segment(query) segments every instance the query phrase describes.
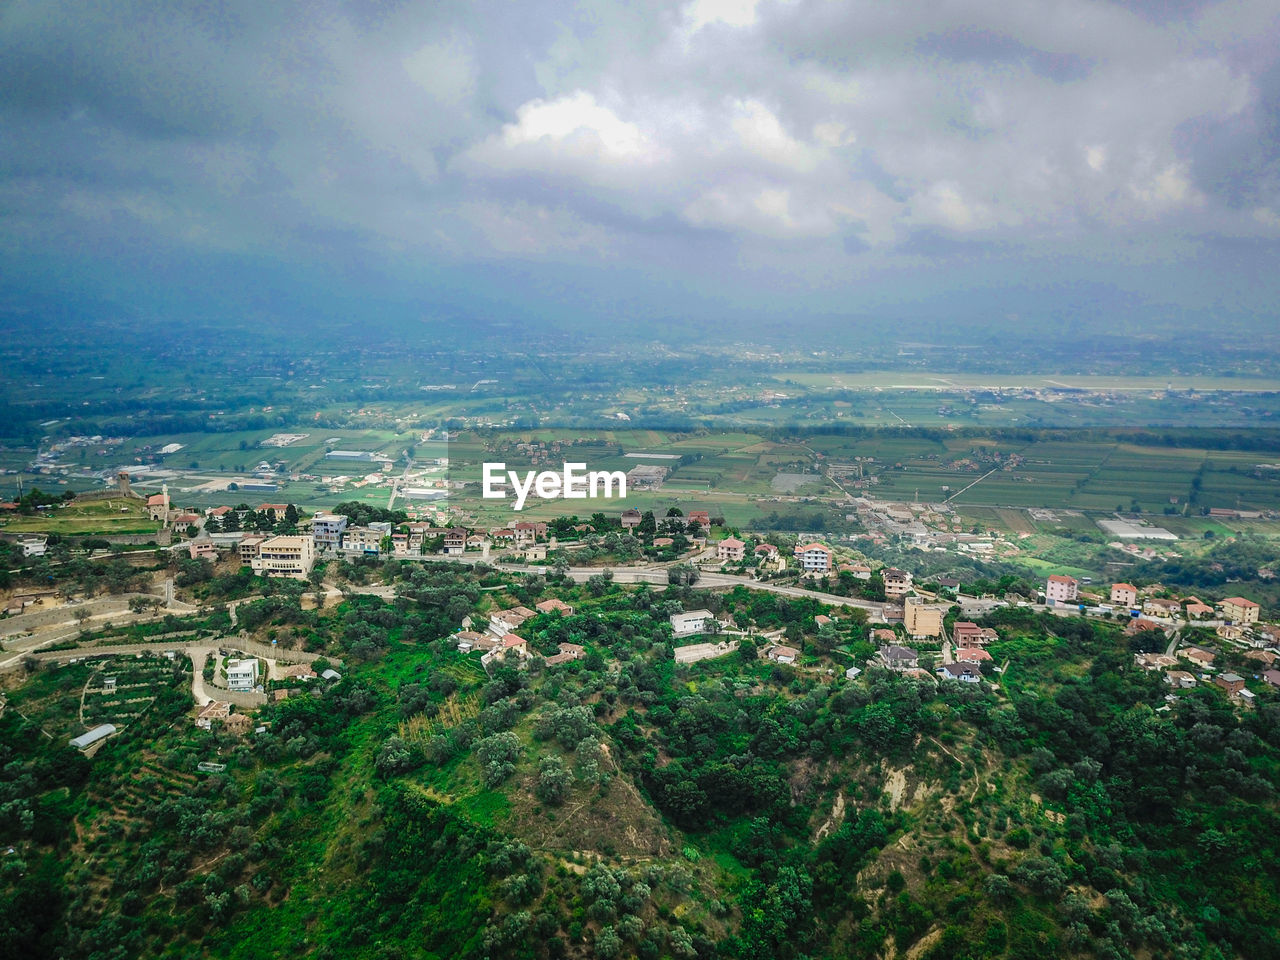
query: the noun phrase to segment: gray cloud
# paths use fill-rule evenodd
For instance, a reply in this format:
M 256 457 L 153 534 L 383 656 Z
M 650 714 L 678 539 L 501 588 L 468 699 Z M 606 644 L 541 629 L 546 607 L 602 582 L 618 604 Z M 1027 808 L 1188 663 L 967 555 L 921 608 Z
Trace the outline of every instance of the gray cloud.
M 558 272 L 623 271 L 641 286 L 649 271 L 663 271 L 676 314 L 680 289 L 733 301 L 745 278 L 818 307 L 874 277 L 889 285 L 956 284 L 949 263 L 998 257 L 1014 271 L 1051 256 L 1064 265 L 1109 261 L 1119 249 L 1142 264 L 1171 263 L 1219 242 L 1238 258 L 1267 257 L 1280 233 L 1280 23 L 1269 0 L 1219 4 L 957 2 L 925 13 L 912 5 L 806 0 L 701 0 L 663 5 L 345 3 L 309 4 L 116 2 L 94 5 L 27 1 L 0 7 L 0 251 L 42 263 L 61 256 L 82 258 L 87 276 L 109 271 L 122 243 L 198 263 L 202 256 L 252 257 L 285 263 L 371 263 L 410 288 L 414 274 L 448 265 L 555 264 Z

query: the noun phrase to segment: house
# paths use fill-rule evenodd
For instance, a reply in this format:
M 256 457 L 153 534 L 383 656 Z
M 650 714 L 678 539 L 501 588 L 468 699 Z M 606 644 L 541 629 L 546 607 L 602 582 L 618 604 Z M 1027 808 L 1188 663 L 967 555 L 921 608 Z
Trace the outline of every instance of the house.
M 288 509 L 288 504 L 283 504 L 261 503 L 256 509 L 256 513 L 266 514 L 274 521 L 278 521 L 283 520 Z
M 1214 684 L 1225 690 L 1229 697 L 1237 697 L 1244 688 L 1246 679 L 1234 673 L 1223 673 L 1214 678 Z
M 907 597 L 904 602 L 904 626 L 908 635 L 914 639 L 929 639 L 939 637 L 943 634 L 943 620 L 946 608 L 940 605 L 926 603 L 921 597 Z
M 845 675 L 846 679 L 852 680 L 861 674 L 862 670 L 855 666 L 851 666 L 845 670 Z
M 258 555 L 250 561 L 254 573 L 261 576 L 306 579 L 310 573 L 315 560 L 315 544 L 310 536 L 282 535 L 263 541 L 258 548 Z
M 518 629 L 524 622 L 535 615 L 533 610 L 523 606 L 518 606 L 493 613 L 490 617 L 489 628 L 491 632 L 500 637 L 504 637 L 511 631 Z
M 1240 597 L 1231 597 L 1221 601 L 1217 604 L 1224 618 L 1234 624 L 1246 626 L 1258 622 L 1260 614 L 1260 606 L 1256 602 Z
M 1214 653 L 1198 647 L 1187 647 L 1179 650 L 1178 655 L 1184 659 L 1188 660 L 1204 669 L 1211 669 L 1217 656 Z
M 574 612 L 574 607 L 557 598 L 550 598 L 540 602 L 535 605 L 536 612 L 543 614 L 557 612 L 564 616 L 572 616 Z
M 579 659 L 585 656 L 585 648 L 579 645 L 565 642 L 558 643 L 558 653 L 546 659 L 546 666 L 554 666 L 563 663 Z
M 445 531 L 443 543 L 443 552 L 447 555 L 460 555 L 464 553 L 466 548 L 466 543 L 469 533 L 465 528 L 453 528 Z
M 502 639 L 500 650 L 505 654 L 510 651 L 514 651 L 519 657 L 524 658 L 528 656 L 527 640 L 514 633 L 507 633 Z
M 26 536 L 18 539 L 17 544 L 24 558 L 45 555 L 47 548 L 47 538 L 40 536 Z
M 473 631 L 461 631 L 453 635 L 458 651 L 465 654 L 479 648 L 479 644 L 487 639 L 491 642 L 487 644 L 490 650 L 500 642 L 496 639 Z
M 834 554 L 830 548 L 818 543 L 810 543 L 796 548 L 795 554 L 803 571 L 809 574 L 826 574 L 832 570 Z
M 734 562 L 743 560 L 745 555 L 745 543 L 737 538 L 729 537 L 719 542 L 717 546 L 717 558 L 722 561 Z
M 998 633 L 993 628 L 981 627 L 974 623 L 967 621 L 955 621 L 952 628 L 952 636 L 956 644 L 961 647 L 979 647 L 999 639 Z
M 1161 653 L 1141 653 L 1135 655 L 1135 665 L 1143 669 L 1150 671 L 1163 669 L 1177 665 L 1177 658 Z
M 856 579 L 865 581 L 870 579 L 872 571 L 868 565 L 864 564 L 841 564 L 838 568 L 839 573 L 848 572 Z
M 652 546 L 656 548 L 660 548 L 672 546 L 674 545 L 674 540 L 670 537 L 655 537 L 652 542 Z
M 1257 637 L 1259 642 L 1254 645 L 1259 646 L 1265 646 L 1269 645 L 1274 646 L 1280 645 L 1280 627 L 1274 624 L 1264 623 L 1259 623 L 1254 625 L 1254 632 Z
M 207 517 L 220 520 L 228 514 L 232 512 L 232 507 L 224 505 L 208 509 L 206 512 Z
M 1110 602 L 1114 604 L 1130 608 L 1136 605 L 1138 593 L 1136 587 L 1127 583 L 1114 583 L 1111 588 L 1110 597 Z
M 878 654 L 882 664 L 889 669 L 899 671 L 918 668 L 918 652 L 912 648 L 893 644 L 880 647 Z
M 1179 671 L 1175 670 L 1166 672 L 1165 677 L 1166 682 L 1175 687 L 1181 689 L 1189 689 L 1193 688 L 1197 685 L 1197 681 L 1193 674 L 1185 671 Z
M 217 546 L 206 533 L 188 542 L 188 551 L 191 559 L 203 559 L 216 560 L 218 553 Z
M 1186 616 L 1190 619 L 1204 619 L 1212 616 L 1215 612 L 1213 607 L 1204 603 L 1197 598 L 1191 597 L 1186 600 L 1185 610 Z
M 264 535 L 247 535 L 240 539 L 237 549 L 242 564 L 249 565 L 258 557 L 260 545 L 270 538 Z
M 698 609 L 672 615 L 669 617 L 674 636 L 679 637 L 705 633 L 708 621 L 715 620 L 714 616 L 710 611 L 703 609 Z
M 515 530 L 508 528 L 499 528 L 491 531 L 490 536 L 494 542 L 501 543 L 514 542 L 515 538 Z
M 1280 670 L 1270 669 L 1263 672 L 1261 676 L 1263 681 L 1275 688 L 1280 688 Z
M 1175 600 L 1156 598 L 1148 598 L 1142 605 L 1143 612 L 1153 616 L 1172 618 L 1181 612 L 1182 604 Z
M 1164 627 L 1160 624 L 1154 621 L 1144 618 L 1136 618 L 1129 621 L 1124 631 L 1125 636 L 1132 636 L 1146 632 L 1158 631 L 1163 633 Z
M 547 538 L 547 524 L 543 522 L 535 522 L 524 521 L 515 523 L 511 529 L 514 535 L 514 541 L 518 546 L 530 544 Z
M 93 728 L 85 733 L 70 740 L 70 746 L 82 751 L 86 750 L 94 744 L 107 738 L 117 732 L 117 728 L 111 724 L 103 724 Z
M 279 674 L 282 679 L 296 679 L 306 681 L 318 678 L 316 674 L 309 664 L 294 664 L 279 668 Z
M 709 529 L 711 524 L 708 510 L 690 510 L 686 517 L 686 522 L 690 524 L 697 523 L 704 532 Z
M 634 508 L 628 508 L 623 511 L 621 515 L 621 525 L 624 531 L 632 530 L 639 526 L 642 519 L 642 515 L 640 511 Z
M 992 655 L 984 649 L 976 647 L 970 648 L 961 648 L 956 651 L 955 656 L 956 661 L 973 662 L 975 663 L 993 661 Z
M 174 515 L 170 519 L 175 526 L 183 528 L 199 524 L 202 518 L 198 514 L 187 512 Z
M 524 547 L 522 552 L 523 558 L 527 561 L 544 561 L 547 557 L 547 545 L 544 543 L 530 543 Z
M 895 568 L 884 568 L 881 572 L 886 597 L 893 598 L 905 596 L 912 588 L 912 573 Z
M 800 651 L 790 647 L 781 645 L 770 645 L 762 651 L 766 658 L 772 661 L 783 664 L 792 664 L 797 660 L 800 655 Z
M 256 657 L 237 660 L 229 660 L 225 667 L 227 690 L 245 692 L 253 691 L 258 682 L 259 670 L 259 665 Z
M 1073 577 L 1061 575 L 1048 575 L 1045 593 L 1046 603 L 1051 604 L 1076 602 L 1078 598 L 1078 581 Z
M 212 724 L 214 720 L 225 721 L 232 713 L 232 704 L 223 701 L 211 700 L 200 709 L 195 719 L 196 726 L 206 730 L 212 729 Z
M 826 615 L 820 614 L 814 617 L 814 622 L 817 627 L 820 628 L 833 622 L 832 618 Z
M 311 529 L 316 548 L 318 552 L 335 551 L 342 545 L 343 535 L 348 524 L 348 518 L 344 515 L 325 512 L 317 512 L 312 519 Z
M 1243 654 L 1245 658 L 1255 661 L 1268 668 L 1273 666 L 1277 659 L 1277 654 L 1268 650 L 1251 650 Z
M 944 679 L 955 680 L 968 683 L 979 683 L 982 678 L 980 670 L 976 663 L 964 662 L 957 662 L 940 665 L 935 672 Z
M 767 543 L 757 545 L 754 549 L 753 554 L 759 558 L 766 558 L 770 559 L 778 555 L 778 549 L 775 545 Z
M 1215 634 L 1221 639 L 1234 641 L 1242 639 L 1244 635 L 1244 628 L 1233 624 L 1225 623 L 1215 627 Z
M 882 628 L 877 628 L 872 631 L 872 640 L 882 645 L 887 644 L 893 644 L 897 642 L 897 634 L 892 629 Z

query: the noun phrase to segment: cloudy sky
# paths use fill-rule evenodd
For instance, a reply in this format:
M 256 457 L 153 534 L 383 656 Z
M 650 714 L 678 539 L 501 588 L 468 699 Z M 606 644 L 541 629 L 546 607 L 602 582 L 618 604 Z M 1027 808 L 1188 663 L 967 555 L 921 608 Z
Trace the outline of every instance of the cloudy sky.
M 211 316 L 260 304 L 299 314 L 327 308 L 620 321 L 885 316 L 923 310 L 975 323 L 990 310 L 1031 313 L 1052 300 L 1060 317 L 1176 316 L 1198 327 L 1230 313 L 1274 324 L 1280 255 L 1280 7 L 1272 0 L 1174 0 L 885 3 L 815 0 L 695 0 L 683 3 L 345 3 L 9 0 L 0 4 L 0 264 L 0 308 L 16 313 L 61 299 L 126 306 L 133 297 Z

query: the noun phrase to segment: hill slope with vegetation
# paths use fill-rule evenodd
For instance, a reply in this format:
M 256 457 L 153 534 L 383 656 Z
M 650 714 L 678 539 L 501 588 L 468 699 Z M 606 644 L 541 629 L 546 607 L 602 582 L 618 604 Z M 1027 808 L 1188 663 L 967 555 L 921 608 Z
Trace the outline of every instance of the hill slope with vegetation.
M 242 625 L 344 659 L 343 674 L 259 710 L 260 734 L 202 730 L 190 723 L 189 661 L 164 673 L 151 705 L 89 759 L 46 735 L 79 699 L 89 665 L 39 670 L 12 687 L 0 724 L 0 851 L 0 951 L 20 957 L 571 957 L 1280 958 L 1277 700 L 1240 713 L 1212 688 L 1187 692 L 1170 708 L 1160 676 L 1137 670 L 1119 626 L 1005 611 L 992 655 L 1010 668 L 975 685 L 915 679 L 872 668 L 847 681 L 842 666 L 871 649 L 866 626 L 854 618 L 814 631 L 815 602 L 737 590 L 729 595 L 565 582 L 446 566 L 386 565 L 375 572 L 397 587 L 395 600 L 350 595 L 335 608 L 306 610 L 295 590 L 240 604 Z M 734 621 L 802 636 L 803 655 L 794 667 L 759 659 L 749 642 L 727 656 L 686 666 L 673 663 L 668 612 L 703 607 Z M 519 629 L 536 658 L 522 666 L 461 655 L 447 639 L 464 617 L 554 596 L 574 605 L 573 615 L 539 614 Z M 582 659 L 547 666 L 561 642 L 585 647 Z

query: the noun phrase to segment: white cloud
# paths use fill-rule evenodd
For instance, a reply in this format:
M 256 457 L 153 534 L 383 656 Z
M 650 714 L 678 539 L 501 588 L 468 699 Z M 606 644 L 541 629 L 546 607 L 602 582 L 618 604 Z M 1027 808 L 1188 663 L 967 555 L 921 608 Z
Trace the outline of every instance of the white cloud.
M 774 113 L 757 99 L 738 100 L 733 106 L 731 126 L 740 143 L 753 154 L 771 163 L 801 171 L 811 170 L 817 163 L 818 158 L 814 150 L 790 136 Z
M 504 125 L 498 141 L 505 150 L 514 151 L 528 145 L 562 146 L 573 153 L 609 160 L 646 163 L 660 159 L 663 153 L 636 124 L 622 120 L 614 111 L 598 103 L 590 92 L 580 90 L 554 100 L 533 100 L 518 108 L 516 122 Z
M 724 24 L 728 26 L 741 28 L 753 26 L 757 21 L 757 8 L 760 0 L 693 0 L 684 7 L 685 28 L 690 36 L 709 24 Z

